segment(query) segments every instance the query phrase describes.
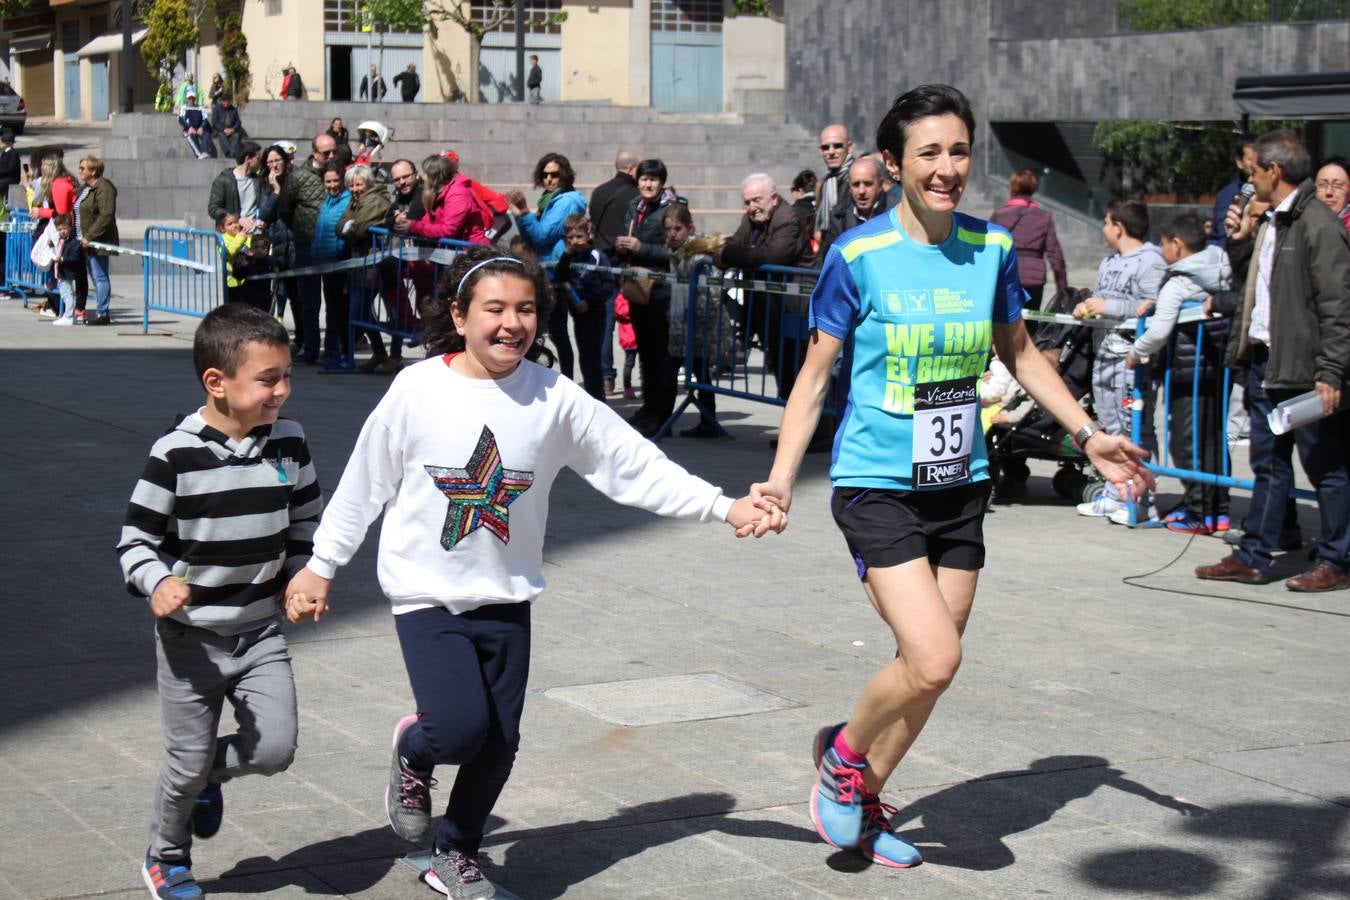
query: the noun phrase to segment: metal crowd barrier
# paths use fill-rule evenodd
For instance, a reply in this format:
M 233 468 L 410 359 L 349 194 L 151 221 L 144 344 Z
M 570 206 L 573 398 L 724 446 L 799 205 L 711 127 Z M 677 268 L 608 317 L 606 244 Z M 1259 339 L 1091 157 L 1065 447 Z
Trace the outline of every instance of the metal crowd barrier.
M 56 296 L 50 271 L 39 268 L 32 262 L 31 254 L 37 228 L 46 226 L 46 220 L 34 219 L 26 210 L 12 209 L 5 227 L 4 288 L 13 293 L 18 294 L 26 309 L 31 294 L 46 298 Z
M 459 251 L 479 246 L 473 243 L 449 239 L 429 240 L 393 233 L 386 228 L 374 227 L 369 230 L 371 245 L 363 266 L 350 271 L 348 281 L 349 319 L 349 346 L 355 348 L 358 332 L 375 331 L 395 339 L 411 342 L 420 340 L 422 331 L 419 313 L 423 301 L 433 296 L 446 269 Z
M 658 440 L 666 435 L 691 404 L 724 436 L 729 436 L 700 395 L 720 394 L 784 407 L 806 354 L 809 339 L 808 304 L 819 270 L 781 266 L 763 266 L 750 273 L 751 279 L 727 279 L 715 277 L 711 264 L 703 262 L 693 268 L 687 290 L 684 377 L 685 396 L 655 436 Z M 832 392 L 822 415 L 834 415 Z
M 214 231 L 151 225 L 144 232 L 143 276 L 144 282 L 143 333 L 148 333 L 150 311 L 155 310 L 201 318 L 227 300 L 226 279 L 228 268 L 224 243 L 220 235 Z M 191 265 L 175 264 L 172 260 L 180 260 Z
M 1183 307 L 1168 342 L 1163 357 L 1160 411 L 1161 426 L 1158 444 L 1159 461 L 1148 463 L 1148 468 L 1157 475 L 1219 487 L 1249 491 L 1254 490 L 1255 480 L 1234 477 L 1227 431 L 1232 383 L 1232 371 L 1223 365 L 1224 348 L 1207 348 L 1206 327 L 1216 321 L 1205 317 L 1199 303 L 1187 302 Z M 1188 459 L 1174 460 L 1171 450 L 1172 409 L 1178 379 L 1174 378 L 1175 349 L 1179 328 L 1193 328 L 1197 362 L 1188 384 L 1179 385 L 1191 401 L 1191 433 L 1187 443 L 1190 450 Z M 1132 382 L 1131 437 L 1137 444 L 1144 429 L 1145 390 L 1154 390 L 1147 366 L 1136 366 Z M 1130 526 L 1162 527 L 1163 522 L 1143 521 L 1138 503 L 1130 503 Z M 1217 403 L 1217 412 L 1206 434 L 1202 403 Z M 1217 471 L 1206 471 L 1202 460 L 1208 446 L 1218 459 Z M 1296 498 L 1316 500 L 1316 492 L 1294 487 L 1290 492 Z M 1135 328 L 1136 337 L 1145 333 L 1148 318 L 1146 314 L 1138 318 Z M 1212 363 L 1217 354 L 1218 365 L 1205 365 L 1207 352 Z M 1208 368 L 1211 381 L 1207 385 L 1205 376 Z

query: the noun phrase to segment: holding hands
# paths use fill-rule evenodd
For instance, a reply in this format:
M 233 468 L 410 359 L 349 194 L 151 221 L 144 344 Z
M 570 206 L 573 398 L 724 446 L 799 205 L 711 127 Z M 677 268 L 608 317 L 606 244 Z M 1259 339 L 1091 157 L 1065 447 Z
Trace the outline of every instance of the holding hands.
M 787 518 L 786 509 L 778 504 L 776 500 L 768 497 L 758 498 L 754 496 L 752 488 L 752 495 L 738 499 L 734 502 L 726 517 L 726 522 L 732 526 L 738 539 L 752 535 L 757 539 L 772 531 L 779 534 L 787 527 Z
M 285 592 L 285 611 L 288 621 L 295 623 L 312 616 L 316 622 L 328 611 L 328 592 L 331 581 L 316 574 L 307 567 L 300 570 L 290 581 Z

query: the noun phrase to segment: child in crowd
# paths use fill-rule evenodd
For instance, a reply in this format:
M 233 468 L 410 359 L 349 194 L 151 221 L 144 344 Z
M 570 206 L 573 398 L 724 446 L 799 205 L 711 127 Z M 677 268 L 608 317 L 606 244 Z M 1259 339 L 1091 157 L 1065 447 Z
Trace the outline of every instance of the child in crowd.
M 550 356 L 539 337 L 553 300 L 545 272 L 535 260 L 504 256 L 492 247 L 460 253 L 447 272 L 440 300 L 423 308 L 429 358 L 404 370 L 368 418 L 315 538 L 314 556 L 287 588 L 287 616 L 293 621 L 327 611 L 330 578 L 354 556 L 371 522 L 385 513 L 378 560 L 380 582 L 392 603 L 396 629 L 417 707 L 395 724 L 386 811 L 396 834 L 420 842 L 432 829 L 429 788 L 436 765 L 459 766 L 446 815 L 437 822 L 427 884 L 450 897 L 483 899 L 496 893 L 479 868 L 478 851 L 489 816 L 510 774 L 517 750 L 529 659 L 531 606 L 544 587 L 541 569 L 549 490 L 564 465 L 617 501 L 664 515 L 730 522 L 740 536 L 782 529 L 787 519 L 771 502 L 762 511 L 747 497 L 734 501 L 674 463 L 578 386 L 535 361 Z
M 272 256 L 272 243 L 265 235 L 256 234 L 251 236 L 246 246 L 233 258 L 234 272 L 240 283 L 237 295 L 232 298 L 268 313 L 272 313 L 274 298 L 273 293 L 276 282 L 274 278 L 253 278 L 253 276 L 268 275 L 279 270 L 278 260 Z M 277 312 L 279 320 L 281 313 Z
M 321 510 L 321 495 L 302 428 L 278 415 L 292 388 L 288 332 L 273 317 L 243 304 L 224 304 L 206 315 L 193 338 L 193 363 L 206 395 L 204 404 L 153 444 L 144 473 L 133 491 L 117 551 L 130 592 L 147 598 L 155 619 L 160 703 L 166 751 L 154 792 L 149 845 L 141 875 L 152 895 L 163 900 L 187 900 L 202 896 L 191 871 L 192 837 L 209 838 L 220 829 L 224 806 L 221 783 L 248 774 L 273 775 L 289 767 L 297 742 L 296 696 L 290 658 L 281 630 L 280 587 L 306 563 Z M 235 710 L 238 733 L 217 737 L 217 728 L 225 701 Z
M 615 320 L 617 325 L 620 346 L 625 355 L 623 373 L 623 398 L 629 400 L 637 399 L 637 391 L 632 385 L 632 376 L 638 357 L 638 341 L 632 321 L 630 303 L 621 291 L 615 296 L 614 303 Z
M 213 148 L 208 113 L 197 105 L 197 96 L 194 91 L 185 95 L 185 101 L 178 113 L 178 119 L 184 138 L 198 159 L 205 159 L 212 155 Z
M 215 223 L 217 231 L 221 236 L 225 249 L 225 262 L 227 273 L 227 302 L 238 302 L 242 299 L 241 294 L 242 281 L 238 272 L 243 257 L 249 248 L 250 236 L 242 230 L 239 215 L 226 212 L 220 214 Z
M 1120 320 L 1145 313 L 1157 299 L 1165 268 L 1159 247 L 1145 240 L 1149 229 L 1148 207 L 1139 200 L 1115 200 L 1108 205 L 1102 232 L 1107 246 L 1113 252 L 1102 261 L 1091 296 L 1074 307 L 1073 315 L 1079 319 L 1099 317 Z M 1113 328 L 1094 329 L 1093 397 L 1095 414 L 1109 434 L 1131 436 L 1131 404 L 1133 375 L 1144 381 L 1141 387 L 1144 396 L 1143 433 L 1132 438 L 1156 459 L 1157 443 L 1152 421 L 1152 391 L 1145 372 L 1133 373 L 1125 366 L 1132 339 Z M 1107 517 L 1119 524 L 1128 524 L 1130 511 L 1115 486 L 1108 483 L 1100 498 L 1077 505 L 1079 515 Z M 1158 519 L 1151 493 L 1142 503 L 1141 519 Z
M 53 325 L 64 327 L 71 326 L 75 323 L 74 314 L 78 290 L 78 281 L 85 268 L 84 251 L 81 242 L 75 238 L 73 218 L 67 214 L 53 217 L 58 239 L 53 269 L 53 274 L 57 281 L 60 304 L 60 315 L 53 321 Z
M 668 392 L 678 394 L 680 369 L 684 364 L 688 349 L 687 330 L 689 290 L 688 283 L 700 264 L 712 267 L 711 253 L 715 251 L 719 238 L 695 235 L 692 214 L 685 204 L 674 204 L 669 207 L 663 220 L 664 237 L 670 251 L 669 262 L 670 270 L 682 283 L 673 286 L 668 311 L 669 326 L 668 351 L 663 372 Z M 698 301 L 695 313 L 694 356 L 692 363 L 694 378 L 705 381 L 731 359 L 734 346 L 734 323 L 721 301 L 722 291 L 704 286 L 697 290 Z M 714 438 L 723 434 L 715 419 L 716 395 L 708 391 L 697 391 L 696 397 L 701 416 L 697 426 L 680 430 L 681 437 Z
M 570 307 L 578 349 L 578 362 L 586 392 L 603 403 L 605 397 L 602 358 L 602 352 L 608 309 L 619 289 L 612 274 L 602 271 L 571 269 L 575 263 L 609 268 L 610 260 L 603 252 L 593 246 L 590 220 L 584 214 L 576 213 L 565 219 L 563 229 L 565 250 L 556 262 L 555 281 L 561 288 L 560 306 Z
M 1197 347 L 1197 325 L 1177 326 L 1177 318 L 1184 306 L 1200 306 L 1216 292 L 1230 290 L 1232 270 L 1223 247 L 1208 244 L 1204 225 L 1195 214 L 1180 214 L 1161 228 L 1161 253 L 1167 266 L 1155 308 L 1144 333 L 1135 340 L 1125 362 L 1128 369 L 1148 364 L 1151 358 L 1165 351 L 1173 337 L 1170 361 L 1171 380 L 1169 446 L 1173 467 L 1220 472 L 1220 450 L 1226 439 L 1226 424 L 1222 419 L 1222 372 L 1230 319 L 1203 322 L 1203 338 Z M 1167 528 L 1177 532 L 1207 534 L 1228 529 L 1229 489 L 1185 479 L 1184 507 L 1166 518 Z M 1194 390 L 1198 368 L 1198 404 Z

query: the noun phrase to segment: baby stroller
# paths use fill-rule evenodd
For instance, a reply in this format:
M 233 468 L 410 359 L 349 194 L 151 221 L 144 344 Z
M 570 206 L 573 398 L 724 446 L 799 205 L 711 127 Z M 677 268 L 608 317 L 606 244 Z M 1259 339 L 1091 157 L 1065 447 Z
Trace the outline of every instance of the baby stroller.
M 352 163 L 369 165 L 375 167 L 379 160 L 379 156 L 384 147 L 393 136 L 394 130 L 377 121 L 370 120 L 359 123 L 357 131 L 358 141 L 358 148 Z
M 1104 483 L 1085 455 L 1053 417 L 1043 410 L 1023 391 L 1003 408 L 1017 420 L 1013 423 L 992 425 L 986 435 L 989 469 L 998 500 L 1024 495 L 1029 474 L 1028 459 L 1055 461 L 1059 466 L 1052 480 L 1052 486 L 1058 496 L 1077 502 L 1091 500 L 1104 489 Z M 1091 330 L 1077 326 L 1042 323 L 1035 336 L 1035 345 L 1052 360 L 1073 397 L 1092 415 L 1092 391 L 1093 344 Z

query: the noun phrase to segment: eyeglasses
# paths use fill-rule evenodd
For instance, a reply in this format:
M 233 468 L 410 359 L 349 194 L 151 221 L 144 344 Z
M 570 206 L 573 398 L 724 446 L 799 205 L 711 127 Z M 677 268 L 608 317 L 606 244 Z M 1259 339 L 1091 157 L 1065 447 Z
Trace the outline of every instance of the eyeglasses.
M 820 151 L 837 150 L 844 149 L 846 145 L 845 143 L 824 143 L 820 144 Z
M 542 173 L 542 179 L 560 179 L 561 175 L 561 170 L 544 170 Z
M 327 150 L 325 151 L 316 151 L 320 156 L 325 157 L 332 157 L 336 155 L 336 150 Z
M 1342 181 L 1319 180 L 1315 183 L 1315 187 L 1319 190 L 1329 190 L 1327 189 L 1343 190 L 1350 186 L 1350 182 Z

